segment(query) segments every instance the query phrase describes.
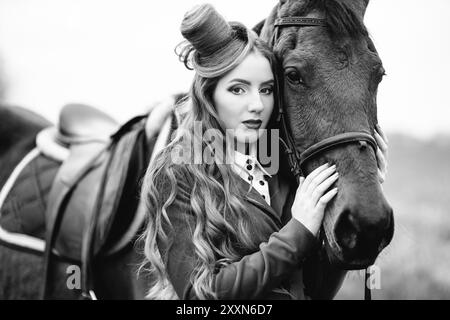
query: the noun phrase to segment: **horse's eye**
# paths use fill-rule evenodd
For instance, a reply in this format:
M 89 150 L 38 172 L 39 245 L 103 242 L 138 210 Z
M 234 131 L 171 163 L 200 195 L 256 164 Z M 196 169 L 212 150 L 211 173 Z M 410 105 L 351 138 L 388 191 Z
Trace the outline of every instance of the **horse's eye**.
M 289 82 L 293 83 L 291 84 L 299 85 L 299 84 L 303 85 L 305 84 L 304 80 L 301 76 L 299 72 L 296 70 L 291 68 L 286 70 L 285 75 Z

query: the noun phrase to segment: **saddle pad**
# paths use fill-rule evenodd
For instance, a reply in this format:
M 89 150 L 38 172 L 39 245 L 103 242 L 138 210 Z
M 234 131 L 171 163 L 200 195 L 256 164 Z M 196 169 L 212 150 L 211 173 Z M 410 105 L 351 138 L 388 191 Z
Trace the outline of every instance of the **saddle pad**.
M 53 181 L 60 166 L 60 162 L 54 160 L 40 153 L 22 170 L 5 200 L 0 212 L 0 224 L 6 231 L 32 236 L 41 239 L 45 239 L 45 212 L 48 200 L 49 192 Z

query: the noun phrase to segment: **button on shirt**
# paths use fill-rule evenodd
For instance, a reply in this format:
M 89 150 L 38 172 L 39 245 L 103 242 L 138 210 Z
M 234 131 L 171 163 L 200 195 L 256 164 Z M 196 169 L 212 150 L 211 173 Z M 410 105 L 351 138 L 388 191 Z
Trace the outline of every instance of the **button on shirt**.
M 232 167 L 237 174 L 248 183 L 252 187 L 258 191 L 266 202 L 270 205 L 270 198 L 268 182 L 268 178 L 271 177 L 254 156 L 245 155 L 245 154 L 235 151 L 235 160 Z

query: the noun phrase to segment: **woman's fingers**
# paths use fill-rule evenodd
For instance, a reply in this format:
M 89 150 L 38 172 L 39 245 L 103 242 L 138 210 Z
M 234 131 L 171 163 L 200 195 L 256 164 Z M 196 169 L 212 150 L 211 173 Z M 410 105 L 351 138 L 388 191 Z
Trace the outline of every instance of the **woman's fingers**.
M 317 205 L 318 201 L 323 202 L 323 206 L 325 206 L 336 192 L 336 191 L 325 193 L 337 179 L 339 175 L 332 175 L 336 170 L 335 166 L 330 167 L 328 164 L 318 168 L 305 178 L 301 178 L 299 187 L 293 204 L 291 208 L 292 216 L 299 221 L 309 230 L 314 234 L 317 234 L 323 219 L 324 210 L 320 210 L 322 205 L 320 206 Z M 309 192 L 311 188 L 314 192 Z
M 375 138 L 378 146 L 384 154 L 387 154 L 388 150 L 388 146 L 384 139 L 376 132 L 375 133 Z
M 337 194 L 338 190 L 337 188 L 334 188 L 321 197 L 317 203 L 316 208 L 317 208 L 319 212 L 324 212 L 326 206 L 333 198 Z
M 301 176 L 299 182 L 299 188 L 302 187 L 303 183 L 304 185 L 305 177 Z
M 378 177 L 380 184 L 384 183 L 386 177 L 386 173 L 382 171 L 379 168 L 378 170 Z
M 329 164 L 327 163 L 321 166 L 320 166 L 314 170 L 306 177 L 304 182 L 303 185 L 303 190 L 306 190 L 313 179 L 318 175 L 329 167 Z
M 381 128 L 379 124 L 378 123 L 375 127 L 376 131 L 381 137 L 386 144 L 390 143 L 389 142 L 388 139 L 386 135 Z
M 388 140 L 386 136 L 379 125 L 377 124 L 376 126 L 375 137 L 378 147 L 376 153 L 377 162 L 378 168 L 378 176 L 380 183 L 384 183 L 387 173 L 387 169 L 388 163 L 387 165 L 388 147 Z
M 384 172 L 387 166 L 387 162 L 384 154 L 379 147 L 378 149 L 377 147 L 376 155 L 378 168 Z
M 298 184 L 297 191 L 295 192 L 299 193 L 302 192 L 304 183 L 305 183 L 305 177 L 301 176 L 299 182 L 299 186 Z
M 387 173 L 387 162 L 385 156 L 381 151 L 380 149 L 377 149 L 376 158 L 377 156 L 378 170 L 378 176 L 380 183 L 383 183 L 385 181 Z
M 337 172 L 330 176 L 317 186 L 312 192 L 312 199 L 314 203 L 317 203 L 319 200 L 330 187 L 338 180 L 339 175 Z
M 322 171 L 312 179 L 308 186 L 306 190 L 306 192 L 312 194 L 316 188 L 336 171 L 336 166 L 334 165 Z

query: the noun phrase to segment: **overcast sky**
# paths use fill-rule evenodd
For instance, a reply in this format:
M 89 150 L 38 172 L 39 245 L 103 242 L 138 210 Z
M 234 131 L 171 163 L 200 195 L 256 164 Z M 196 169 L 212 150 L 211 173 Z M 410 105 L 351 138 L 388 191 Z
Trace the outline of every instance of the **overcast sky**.
M 173 49 L 182 39 L 179 33 L 179 26 L 184 13 L 194 5 L 205 2 L 196 0 L 160 1 L 140 0 L 0 0 L 0 59 L 6 83 L 6 98 L 8 102 L 34 109 L 54 121 L 61 106 L 69 102 L 85 102 L 108 111 L 116 118 L 122 121 L 144 110 L 146 105 L 169 94 L 187 90 L 192 77 L 192 72 L 187 71 L 174 54 Z M 444 132 L 450 135 L 450 18 L 450 0 L 371 0 L 364 20 L 373 38 L 388 74 L 380 86 L 378 95 L 379 121 L 386 131 L 400 131 L 420 137 L 428 137 Z M 229 20 L 241 21 L 250 27 L 267 16 L 275 4 L 276 0 L 222 0 L 210 2 Z

